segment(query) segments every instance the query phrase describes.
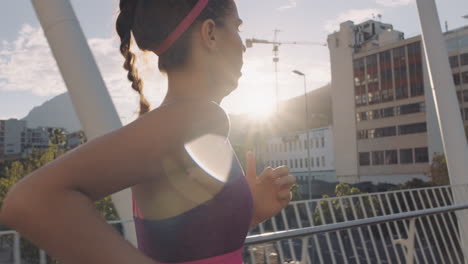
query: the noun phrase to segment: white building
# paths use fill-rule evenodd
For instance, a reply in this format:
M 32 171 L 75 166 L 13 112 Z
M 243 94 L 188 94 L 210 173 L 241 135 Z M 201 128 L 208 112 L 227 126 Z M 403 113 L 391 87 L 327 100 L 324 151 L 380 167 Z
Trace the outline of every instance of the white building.
M 319 180 L 331 182 L 336 182 L 334 165 L 333 144 L 332 128 L 328 127 L 308 130 L 310 143 L 307 142 L 307 132 L 300 131 L 277 137 L 270 138 L 266 140 L 266 146 L 262 155 L 265 166 L 276 167 L 286 165 L 290 168 L 290 172 L 297 177 L 299 183 L 311 180 Z M 310 166 L 310 176 L 309 173 L 309 164 Z M 307 150 L 309 146 L 309 154 Z
M 47 149 L 49 146 L 50 136 L 48 130 L 48 128 L 38 127 L 39 128 L 32 129 L 28 129 L 28 135 L 27 139 L 28 145 L 27 143 L 28 148 L 43 149 Z
M 7 120 L 0 120 L 0 156 L 4 156 L 8 155 L 11 156 L 16 155 L 20 155 L 23 153 L 26 143 L 27 130 L 26 125 L 26 121 L 24 121 L 13 119 Z
M 391 25 L 371 20 L 357 25 L 350 21 L 342 23 L 339 31 L 329 35 L 328 40 L 331 58 L 333 119 L 335 150 L 336 174 L 339 181 L 351 183 L 366 181 L 377 183 L 381 182 L 399 184 L 415 178 L 430 181 L 430 162 L 435 153 L 443 153 L 439 130 L 424 53 L 420 35 L 405 40 L 403 32 L 395 31 Z M 467 126 L 468 122 L 468 26 L 445 33 L 449 53 L 447 57 L 450 61 L 461 111 Z
M 27 128 L 27 121 L 14 119 L 7 120 L 0 120 L 0 157 L 14 158 L 19 157 L 25 157 L 31 153 L 32 149 L 48 149 L 51 138 L 51 132 L 56 128 L 47 127 Z M 66 137 L 67 143 L 66 147 L 73 148 L 85 142 L 85 137 L 83 132 L 79 132 L 68 134 L 64 129 L 59 129 L 64 131 Z

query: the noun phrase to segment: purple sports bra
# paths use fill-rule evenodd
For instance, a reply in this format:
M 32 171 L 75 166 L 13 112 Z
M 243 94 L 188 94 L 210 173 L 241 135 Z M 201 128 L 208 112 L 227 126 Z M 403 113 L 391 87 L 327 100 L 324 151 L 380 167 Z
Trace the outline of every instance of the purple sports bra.
M 210 200 L 177 216 L 161 220 L 146 220 L 139 211 L 137 204 L 133 201 L 133 209 L 139 249 L 148 256 L 160 263 L 209 264 L 242 264 L 242 249 L 252 220 L 253 208 L 252 196 L 242 168 L 234 153 L 228 179 L 221 191 Z

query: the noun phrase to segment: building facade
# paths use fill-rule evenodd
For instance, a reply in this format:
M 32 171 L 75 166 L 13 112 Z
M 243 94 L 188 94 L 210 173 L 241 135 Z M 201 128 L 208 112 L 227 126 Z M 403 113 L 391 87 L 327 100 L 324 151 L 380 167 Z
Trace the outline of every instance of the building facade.
M 296 176 L 299 184 L 311 181 L 318 180 L 330 182 L 336 182 L 334 167 L 333 142 L 332 130 L 331 127 L 314 129 L 309 130 L 309 143 L 307 140 L 307 133 L 304 131 L 300 131 L 281 136 L 273 137 L 266 140 L 266 145 L 262 156 L 264 164 L 273 168 L 284 165 L 289 167 L 291 174 Z M 310 175 L 309 172 L 309 164 L 310 166 Z
M 61 147 L 74 148 L 86 142 L 86 138 L 83 132 L 81 131 L 69 134 L 65 129 L 48 127 L 28 128 L 27 126 L 27 122 L 23 120 L 10 119 L 8 120 L 0 120 L 0 158 L 16 158 L 25 157 L 29 155 L 33 149 L 46 149 L 49 147 L 51 142 L 63 140 L 61 144 L 65 144 Z
M 26 121 L 24 121 L 13 119 L 8 120 L 0 120 L 0 156 L 14 156 L 21 155 L 26 147 L 27 141 L 27 132 Z
M 331 61 L 332 80 L 333 124 L 334 129 L 336 174 L 340 181 L 352 183 L 364 181 L 394 183 L 402 183 L 415 178 L 430 180 L 430 162 L 434 154 L 443 152 L 428 72 L 420 36 L 405 39 L 403 32 L 395 31 L 391 25 L 371 20 L 358 25 L 350 21 L 340 24 L 340 31 L 330 35 L 328 39 Z M 445 34 L 458 97 L 463 119 L 468 121 L 468 26 Z
M 47 149 L 49 146 L 50 137 L 49 130 L 48 128 L 38 127 L 40 128 L 31 129 L 27 129 L 27 145 L 28 149 L 34 149 L 32 148 L 39 149 Z

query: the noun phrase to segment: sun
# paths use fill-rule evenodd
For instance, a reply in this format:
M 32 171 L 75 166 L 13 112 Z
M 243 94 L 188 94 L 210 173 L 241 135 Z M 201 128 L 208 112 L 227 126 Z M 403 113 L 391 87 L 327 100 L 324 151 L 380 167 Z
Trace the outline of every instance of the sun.
M 274 109 L 273 104 L 261 100 L 257 100 L 254 102 L 249 102 L 248 109 L 248 114 L 251 119 L 262 121 L 263 120 L 267 120 L 274 113 Z

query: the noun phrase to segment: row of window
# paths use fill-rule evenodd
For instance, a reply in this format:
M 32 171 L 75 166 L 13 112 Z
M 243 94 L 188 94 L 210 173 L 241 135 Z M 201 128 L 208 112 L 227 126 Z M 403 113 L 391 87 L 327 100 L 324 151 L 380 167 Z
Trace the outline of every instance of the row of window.
M 464 115 L 464 120 L 467 121 L 468 121 L 468 108 L 463 108 L 465 109 L 461 109 L 460 108 L 461 112 L 463 118 L 463 113 Z
M 276 167 L 285 165 L 292 169 L 307 169 L 309 165 L 308 159 L 307 158 L 301 159 L 291 159 L 287 160 L 283 160 L 267 161 L 267 166 Z M 326 163 L 325 156 L 320 156 L 322 157 L 312 157 L 310 161 L 310 167 L 312 168 L 316 168 L 325 167 Z
M 428 148 L 426 147 L 422 148 L 418 148 L 412 149 L 412 148 L 396 150 L 375 151 L 369 152 L 359 152 L 359 162 L 360 166 L 368 166 L 391 165 L 404 164 L 425 163 L 429 163 Z
M 407 135 L 412 134 L 423 133 L 427 132 L 427 126 L 425 122 L 423 123 L 417 123 L 404 125 L 384 127 L 380 128 L 373 129 L 359 130 L 357 133 L 357 140 L 372 139 L 377 138 L 388 137 L 400 135 Z
M 449 59 L 450 64 L 452 68 L 456 68 L 462 66 L 468 65 L 468 53 L 465 53 L 460 55 L 460 60 L 458 55 L 450 56 Z
M 302 141 L 300 140 L 293 140 L 295 141 L 291 141 L 277 144 L 273 144 L 267 145 L 267 152 L 273 153 L 280 152 L 296 151 L 307 150 L 307 149 L 309 145 L 307 141 L 307 140 Z M 319 138 L 311 138 L 310 141 L 310 148 L 315 148 L 325 148 L 325 140 L 324 136 Z
M 461 84 L 461 83 L 466 84 L 468 84 L 468 71 L 466 72 L 458 73 L 454 73 L 453 76 L 454 84 L 457 86 Z
M 457 96 L 457 97 L 459 104 L 462 104 L 464 102 L 468 102 L 468 90 L 463 90 L 465 91 L 458 91 L 456 92 Z
M 402 99 L 424 95 L 424 87 L 423 72 L 421 50 L 421 42 L 415 42 L 407 45 L 355 60 L 353 65 L 354 71 L 355 101 L 356 106 L 370 105 L 385 102 Z
M 408 52 L 408 56 L 409 78 L 409 82 L 411 97 L 424 95 L 424 87 L 423 70 L 422 61 L 421 42 L 415 42 L 407 46 Z
M 373 110 L 362 112 L 356 113 L 357 122 L 369 120 L 375 120 L 397 116 L 411 114 L 416 113 L 425 112 L 425 102 L 409 104 L 398 106 L 385 108 Z
M 49 139 L 47 138 L 32 138 L 31 143 L 43 143 L 47 144 L 49 141 Z M 21 141 L 24 142 L 24 140 Z

